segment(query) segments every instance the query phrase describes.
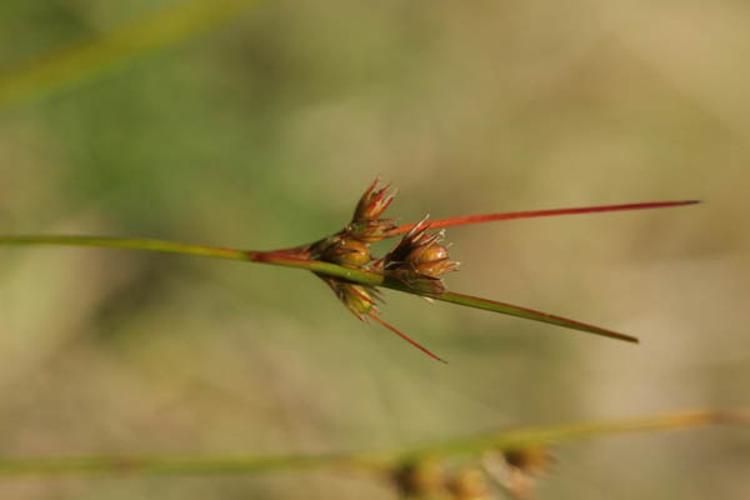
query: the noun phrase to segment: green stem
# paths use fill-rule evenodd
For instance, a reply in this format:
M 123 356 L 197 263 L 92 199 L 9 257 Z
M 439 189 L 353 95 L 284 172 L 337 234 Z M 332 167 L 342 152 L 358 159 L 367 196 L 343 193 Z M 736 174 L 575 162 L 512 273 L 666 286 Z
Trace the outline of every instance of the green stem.
M 255 474 L 281 471 L 346 468 L 381 473 L 405 463 L 426 458 L 475 457 L 489 451 L 511 451 L 532 447 L 552 445 L 614 435 L 716 425 L 750 425 L 750 415 L 740 412 L 692 411 L 629 419 L 523 428 L 475 437 L 431 444 L 426 446 L 386 453 L 366 453 L 280 456 L 274 457 L 235 456 L 215 457 L 159 456 L 102 456 L 23 458 L 0 458 L 0 475 L 8 477 L 39 476 L 67 476 L 117 474 L 174 475 Z
M 260 251 L 179 243 L 153 239 L 146 239 L 76 236 L 0 236 L 0 245 L 54 245 L 99 247 L 147 251 L 188 255 L 260 263 L 301 269 L 363 285 L 389 288 L 401 292 L 423 296 L 459 305 L 522 318 L 636 343 L 636 338 L 582 322 L 523 307 L 474 296 L 451 292 L 436 293 L 411 287 L 401 282 L 370 271 L 345 267 L 331 263 L 309 259 L 303 251 L 294 254 L 292 250 Z
M 237 249 L 188 244 L 152 239 L 120 238 L 114 237 L 68 236 L 22 236 L 6 236 L 0 237 L 0 245 L 41 245 L 108 248 L 157 252 L 246 261 L 251 260 L 247 252 Z

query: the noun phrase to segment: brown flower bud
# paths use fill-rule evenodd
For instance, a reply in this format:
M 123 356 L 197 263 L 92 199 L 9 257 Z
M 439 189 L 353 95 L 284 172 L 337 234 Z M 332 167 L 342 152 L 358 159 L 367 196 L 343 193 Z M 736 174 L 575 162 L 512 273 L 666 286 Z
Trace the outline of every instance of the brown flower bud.
M 365 266 L 372 260 L 369 247 L 366 243 L 353 239 L 346 238 L 342 236 L 337 236 L 323 243 L 318 251 L 320 259 L 325 261 L 334 263 L 349 267 L 358 268 Z
M 335 294 L 354 315 L 359 319 L 364 321 L 366 317 L 378 312 L 376 304 L 380 299 L 380 293 L 374 288 L 345 282 L 328 277 L 320 276 L 329 286 Z
M 394 220 L 379 218 L 392 202 L 395 196 L 395 192 L 390 192 L 390 185 L 380 187 L 378 178 L 367 188 L 356 208 L 350 224 L 345 229 L 343 233 L 347 236 L 365 242 L 370 243 L 382 240 L 395 226 Z
M 449 259 L 448 248 L 440 243 L 444 237 L 444 231 L 431 234 L 427 232 L 430 224 L 424 219 L 418 223 L 406 234 L 395 248 L 385 256 L 380 264 L 385 272 L 405 283 L 412 286 L 425 288 L 434 293 L 439 293 L 443 291 L 441 276 L 448 272 L 455 270 L 459 264 Z
M 407 257 L 406 262 L 421 275 L 432 278 L 438 278 L 448 272 L 455 270 L 459 264 L 449 260 L 448 252 L 447 248 L 435 242 L 428 245 L 416 247 Z
M 379 186 L 380 180 L 376 179 L 367 189 L 361 198 L 355 210 L 352 220 L 353 223 L 373 220 L 378 219 L 392 202 L 396 193 L 389 193 L 390 189 L 390 185 L 386 185 L 382 187 Z

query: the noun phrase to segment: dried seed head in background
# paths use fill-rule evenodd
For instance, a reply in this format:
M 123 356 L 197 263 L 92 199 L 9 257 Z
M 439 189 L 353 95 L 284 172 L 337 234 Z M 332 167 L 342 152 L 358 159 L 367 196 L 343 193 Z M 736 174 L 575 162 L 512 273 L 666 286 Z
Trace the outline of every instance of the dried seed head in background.
M 537 445 L 539 446 L 528 446 L 511 450 L 491 452 L 484 457 L 483 464 L 490 477 L 512 498 L 516 500 L 531 500 L 535 497 L 534 493 L 538 479 L 548 473 L 555 460 L 553 455 L 548 446 Z
M 443 493 L 446 493 L 446 473 L 443 465 L 440 461 L 428 458 L 420 460 L 416 462 L 409 462 L 397 468 L 390 478 L 400 494 L 407 498 L 444 498 Z
M 491 491 L 487 476 L 479 467 L 470 466 L 466 466 L 454 472 L 448 480 L 448 488 L 455 500 L 490 500 L 494 497 Z
M 527 447 L 514 450 L 510 450 L 503 453 L 504 458 L 509 466 L 521 470 L 527 474 L 537 476 L 546 472 L 555 461 L 554 456 L 548 447 L 538 446 Z

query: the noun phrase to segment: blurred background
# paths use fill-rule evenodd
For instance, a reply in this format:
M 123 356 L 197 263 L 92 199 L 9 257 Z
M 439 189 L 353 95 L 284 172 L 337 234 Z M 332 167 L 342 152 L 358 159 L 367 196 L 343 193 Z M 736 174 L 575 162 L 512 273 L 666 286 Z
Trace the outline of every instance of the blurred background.
M 390 212 L 406 223 L 421 217 L 699 197 L 706 204 L 680 209 L 510 222 L 448 230 L 454 256 L 464 267 L 446 280 L 450 289 L 546 310 L 642 337 L 637 347 L 548 326 L 390 293 L 384 316 L 449 360 L 447 367 L 434 362 L 382 329 L 356 321 L 317 279 L 293 270 L 181 257 L 99 250 L 3 248 L 0 263 L 0 456 L 27 456 L 148 453 L 171 454 L 273 454 L 392 449 L 515 426 L 635 416 L 674 410 L 747 406 L 750 371 L 750 236 L 746 219 L 750 209 L 750 7 L 742 2 L 487 2 L 249 2 L 5 0 L 0 5 L 0 233 L 58 233 L 139 236 L 260 249 L 296 245 L 335 231 L 345 223 L 363 189 L 378 174 L 401 190 Z M 745 429 L 705 429 L 601 439 L 560 448 L 554 472 L 540 485 L 540 499 L 748 498 L 750 437 Z M 0 481 L 2 499 L 396 498 L 389 486 L 356 475 L 295 472 L 253 477 L 34 479 Z M 111 44 L 87 59 L 78 54 L 103 43 Z M 183 23 L 181 13 L 198 5 L 200 14 Z

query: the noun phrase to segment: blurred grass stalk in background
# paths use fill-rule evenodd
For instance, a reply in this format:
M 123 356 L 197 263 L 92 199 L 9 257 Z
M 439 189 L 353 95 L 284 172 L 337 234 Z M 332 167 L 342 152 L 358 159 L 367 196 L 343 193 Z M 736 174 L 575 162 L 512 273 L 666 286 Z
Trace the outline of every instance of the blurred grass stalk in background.
M 0 69 L 0 107 L 40 98 L 116 69 L 150 53 L 184 42 L 199 34 L 221 25 L 246 8 L 254 4 L 258 0 L 194 0 L 157 10 L 147 17 L 138 19 L 100 37 L 44 55 L 15 67 Z
M 609 421 L 589 422 L 520 428 L 496 433 L 435 443 L 420 447 L 389 452 L 378 452 L 343 454 L 276 456 L 263 457 L 243 456 L 204 457 L 196 456 L 110 456 L 22 458 L 0 457 L 0 477 L 121 474 L 170 475 L 254 474 L 280 471 L 337 468 L 359 469 L 376 473 L 391 472 L 406 465 L 426 460 L 456 458 L 477 458 L 487 452 L 508 452 L 635 432 L 650 432 L 719 425 L 734 425 L 747 426 L 750 422 L 750 415 L 743 411 L 719 411 L 701 410 Z

